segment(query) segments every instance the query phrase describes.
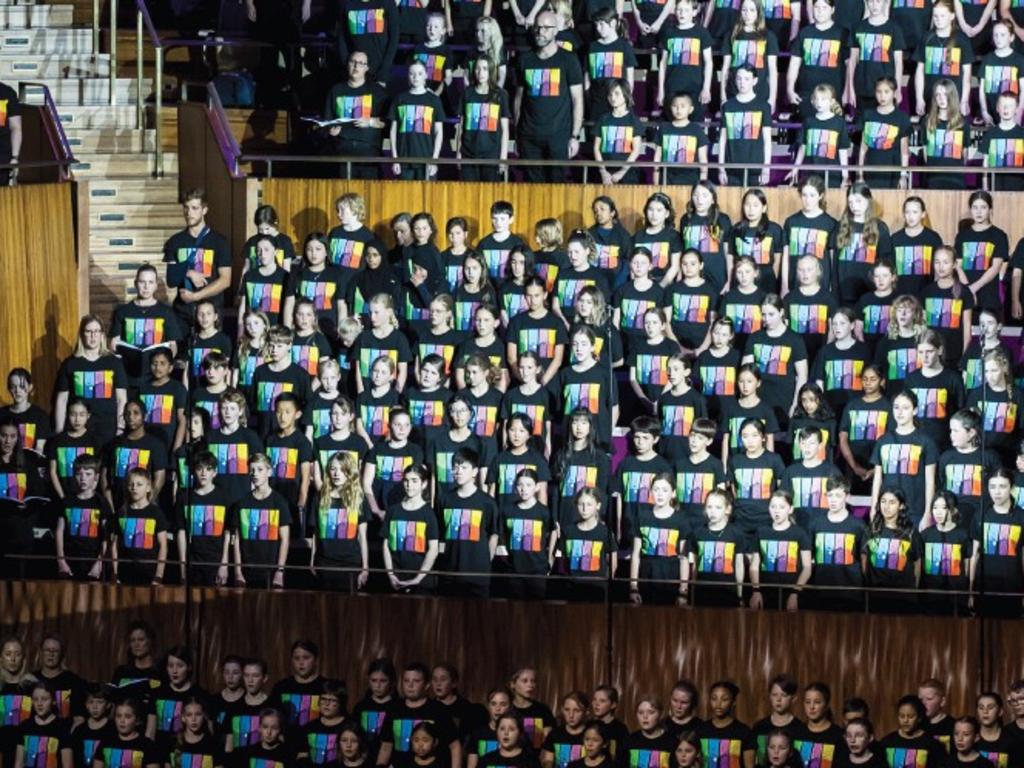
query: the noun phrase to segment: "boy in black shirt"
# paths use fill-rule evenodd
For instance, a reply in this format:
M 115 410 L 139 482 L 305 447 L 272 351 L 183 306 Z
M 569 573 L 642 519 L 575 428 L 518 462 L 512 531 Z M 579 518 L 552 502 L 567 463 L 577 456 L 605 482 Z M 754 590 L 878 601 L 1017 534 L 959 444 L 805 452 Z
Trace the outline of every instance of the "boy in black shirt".
M 95 455 L 83 454 L 74 460 L 74 480 L 77 487 L 77 492 L 65 499 L 61 516 L 57 519 L 55 537 L 58 571 L 60 575 L 82 579 L 98 580 L 102 575 L 102 559 L 106 551 L 107 535 L 111 519 L 111 510 L 107 502 L 97 492 L 100 476 L 100 461 Z
M 391 155 L 396 161 L 404 157 L 439 157 L 443 141 L 444 109 L 438 96 L 426 88 L 427 74 L 425 66 L 422 62 L 414 61 L 408 67 L 409 89 L 395 98 L 389 109 Z M 394 174 L 403 180 L 427 180 L 435 178 L 438 170 L 436 165 L 406 164 L 395 162 L 392 169 Z
M 307 438 L 296 426 L 302 417 L 302 405 L 293 393 L 285 392 L 278 396 L 274 405 L 274 414 L 278 429 L 266 440 L 266 451 L 274 467 L 272 487 L 289 502 L 291 514 L 297 525 L 303 524 L 314 457 L 313 450 Z
M 226 527 L 229 512 L 233 501 L 225 490 L 215 485 L 218 464 L 216 456 L 208 451 L 201 451 L 192 462 L 192 472 L 195 479 L 195 485 L 191 492 L 180 493 L 175 524 L 177 546 L 184 578 L 185 563 L 189 563 L 189 582 L 196 585 L 213 585 L 222 586 L 227 583 L 230 536 Z
M 477 486 L 480 461 L 479 456 L 472 450 L 463 448 L 456 451 L 452 460 L 452 470 L 455 488 L 441 496 L 439 507 L 446 560 L 443 570 L 454 572 L 488 573 L 497 547 L 497 510 L 493 499 Z M 445 579 L 450 593 L 465 596 L 488 597 L 490 583 L 489 577 L 449 577 Z
M 411 747 L 411 733 L 417 723 L 423 721 L 432 722 L 439 732 L 437 765 L 441 768 L 460 765 L 462 761 L 462 747 L 457 735 L 457 731 L 444 705 L 426 696 L 430 671 L 423 663 L 415 662 L 406 666 L 402 672 L 400 688 L 404 698 L 390 702 L 380 733 L 381 742 L 376 762 L 377 767 L 405 765 L 412 762 Z
M 252 385 L 252 411 L 257 417 L 259 436 L 265 440 L 274 427 L 275 420 L 273 415 L 274 405 L 279 395 L 286 392 L 294 393 L 302 405 L 308 402 L 311 394 L 310 379 L 309 374 L 302 368 L 292 362 L 291 351 L 293 336 L 291 329 L 279 326 L 271 329 L 268 334 L 268 362 L 258 367 L 254 373 Z

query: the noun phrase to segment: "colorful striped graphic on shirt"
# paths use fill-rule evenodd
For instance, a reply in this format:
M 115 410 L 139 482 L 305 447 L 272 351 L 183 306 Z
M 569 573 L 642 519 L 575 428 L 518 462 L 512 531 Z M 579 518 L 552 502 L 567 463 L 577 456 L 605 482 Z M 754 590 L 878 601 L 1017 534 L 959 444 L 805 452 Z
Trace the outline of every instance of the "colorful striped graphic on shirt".
M 1024 139 L 1018 138 L 996 138 L 988 140 L 988 149 L 986 155 L 986 166 L 995 168 L 1014 167 L 1024 167 Z
M 273 468 L 273 476 L 280 480 L 297 480 L 299 476 L 299 452 L 297 448 L 281 447 L 267 447 L 266 452 Z
M 623 51 L 601 51 L 590 53 L 588 57 L 589 74 L 592 80 L 615 78 L 623 78 L 626 69 Z
M 374 8 L 372 9 L 349 10 L 347 16 L 349 32 L 353 35 L 382 34 L 385 32 L 385 12 L 383 8 Z
M 234 715 L 231 719 L 231 731 L 233 744 L 245 747 L 260 741 L 259 728 L 259 715 Z
M 739 468 L 733 471 L 734 480 L 736 487 L 736 498 L 748 500 L 766 500 L 770 498 L 773 488 L 775 479 L 773 470 L 769 468 Z
M 689 435 L 694 420 L 696 416 L 694 407 L 686 405 L 665 405 L 660 407 L 661 414 L 662 436 L 685 437 Z
M 527 416 L 533 425 L 532 436 L 543 436 L 546 429 L 545 422 L 547 418 L 546 408 L 544 405 L 534 404 L 515 403 L 510 405 L 510 415 L 515 414 L 522 414 Z
M 789 365 L 793 351 L 792 347 L 761 343 L 754 343 L 753 348 L 754 363 L 762 374 L 781 376 L 787 376 L 789 369 Z
M 577 539 L 567 539 L 564 544 L 565 555 L 569 561 L 569 571 L 574 572 L 585 572 L 589 573 L 598 572 L 601 568 L 601 564 L 603 548 L 603 542 Z
M 641 546 L 641 555 L 651 557 L 678 557 L 682 550 L 679 531 L 675 529 L 668 529 L 650 526 L 640 526 Z
M 20 745 L 23 749 L 24 757 L 22 765 L 26 768 L 58 768 L 60 761 L 60 739 L 55 737 L 42 735 L 27 735 L 22 738 Z
M 763 117 L 762 112 L 758 111 L 729 111 L 724 114 L 727 140 L 760 140 Z
M 1017 557 L 1022 531 L 1021 526 L 1016 524 L 1006 524 L 986 521 L 983 525 L 983 535 L 982 548 L 983 554 L 988 555 L 1011 557 Z
M 401 482 L 404 475 L 404 470 L 413 463 L 413 456 L 403 455 L 405 456 L 378 456 L 376 460 L 376 477 L 382 481 L 396 483 Z
M 677 501 L 684 504 L 703 504 L 707 496 L 715 485 L 715 477 L 713 473 L 691 472 L 676 472 Z
M 466 102 L 464 110 L 464 117 L 463 128 L 468 131 L 479 131 L 492 133 L 498 131 L 500 120 L 500 104 L 488 102 Z
M 188 264 L 188 268 L 192 270 L 200 273 L 206 277 L 212 277 L 215 258 L 215 254 L 212 249 L 196 248 L 179 248 L 177 254 L 177 264 Z
M 382 711 L 364 710 L 360 715 L 360 724 L 364 731 L 369 735 L 373 736 L 377 735 L 380 731 L 386 716 L 386 712 Z M 392 528 L 396 525 L 408 521 L 391 521 Z M 410 523 L 413 525 L 422 525 L 425 532 L 426 523 Z M 391 545 L 391 540 L 389 534 L 389 548 L 393 550 L 398 549 Z M 414 549 L 412 551 L 418 551 Z
M 1006 92 L 1017 94 L 1019 90 L 1019 83 L 1020 75 L 1017 66 L 987 65 L 983 67 L 982 85 L 985 95 L 996 96 Z
M 841 41 L 836 39 L 807 38 L 803 39 L 802 52 L 802 62 L 804 66 L 813 67 L 836 68 L 839 63 Z
M 209 445 L 210 451 L 216 456 L 218 464 L 218 474 L 239 475 L 249 475 L 249 446 L 245 443 L 228 443 L 222 444 L 218 443 Z
M 516 463 L 500 463 L 497 469 L 497 478 L 496 487 L 499 494 L 504 495 L 510 495 L 514 493 L 517 474 L 525 469 L 529 469 L 536 472 L 537 468 L 536 464 Z
M 912 748 L 895 748 L 891 747 L 886 749 L 886 756 L 887 764 L 892 768 L 926 768 L 929 764 L 929 756 L 927 750 Z
M 742 741 L 735 739 L 723 739 L 701 738 L 701 750 L 705 765 L 709 768 L 742 768 L 742 760 L 743 746 Z
M 531 519 L 506 519 L 508 549 L 512 551 L 536 553 L 542 552 L 544 548 L 544 521 Z
M 27 475 L 22 472 L 16 472 L 14 473 L 0 473 L 0 497 L 14 501 L 20 502 L 25 499 L 27 492 Z
M 165 335 L 165 322 L 163 318 L 125 318 L 123 322 L 123 340 L 127 343 L 139 347 L 146 347 L 162 343 Z
M 794 507 L 805 509 L 827 509 L 826 478 L 822 477 L 793 477 L 791 481 Z
M 319 511 L 317 518 L 317 529 L 320 540 L 353 540 L 357 538 L 359 522 L 359 510 L 344 508 L 331 507 L 327 509 Z
M 886 432 L 889 413 L 887 411 L 877 410 L 850 410 L 848 414 L 850 425 L 850 439 L 856 441 L 875 441 L 881 438 Z
M 555 355 L 557 344 L 557 331 L 553 329 L 533 328 L 524 328 L 519 331 L 517 342 L 518 350 L 520 354 L 526 351 L 531 351 L 537 354 L 542 359 L 550 359 Z
M 894 148 L 900 134 L 899 126 L 884 122 L 868 121 L 863 125 L 862 140 L 868 149 L 879 151 L 887 151 Z
M 984 241 L 963 242 L 961 249 L 961 266 L 966 271 L 985 271 L 992 265 L 995 249 L 995 243 Z
M 397 108 L 397 124 L 399 133 L 406 134 L 413 134 L 430 135 L 433 129 L 434 117 L 434 106 L 417 104 L 400 104 Z
M 90 446 L 61 446 L 56 449 L 55 454 L 58 475 L 62 478 L 69 478 L 73 476 L 73 467 L 75 459 L 82 455 L 95 455 L 95 449 Z
M 290 382 L 258 382 L 256 389 L 256 400 L 257 410 L 261 412 L 273 411 L 277 397 L 283 393 L 294 391 L 294 384 Z
M 103 370 L 99 371 L 74 371 L 72 389 L 76 395 L 85 399 L 111 399 L 114 395 L 114 372 L 110 370 Z
M 277 315 L 281 310 L 282 288 L 281 284 L 259 283 L 248 282 L 246 286 L 246 304 L 250 309 Z
M 369 378 L 372 365 L 379 357 L 386 357 L 390 358 L 396 369 L 398 365 L 398 349 L 381 349 L 373 347 L 366 347 L 360 346 L 359 350 L 358 369 L 360 376 L 365 379 Z
M 825 382 L 825 391 L 843 390 L 851 392 L 862 391 L 862 372 L 865 364 L 863 360 L 846 360 L 835 359 L 825 361 L 824 366 Z
M 862 312 L 862 318 L 864 325 L 864 330 L 866 334 L 878 336 L 885 336 L 889 325 L 890 307 L 886 305 L 876 304 L 868 304 L 863 307 Z
M 620 251 L 620 247 L 616 245 L 596 243 L 596 258 L 595 265 L 599 270 L 619 270 L 621 256 Z M 596 285 L 593 281 L 588 281 L 589 284 Z
M 825 305 L 802 305 L 790 304 L 789 309 L 790 328 L 795 332 L 802 335 L 810 334 L 823 335 L 828 333 L 829 308 Z
M 281 702 L 288 715 L 289 723 L 302 726 L 320 717 L 320 698 L 319 694 L 282 693 Z
M 819 565 L 849 566 L 855 563 L 857 554 L 855 550 L 856 546 L 856 534 L 851 534 L 824 532 L 815 533 L 814 562 Z
M 103 763 L 106 768 L 143 768 L 144 752 L 137 750 L 132 750 L 107 747 L 103 747 Z
M 703 366 L 698 367 L 698 373 L 701 383 L 701 391 L 706 396 L 714 395 L 731 397 L 735 395 L 736 371 L 732 366 Z
M 15 727 L 20 725 L 31 717 L 32 711 L 31 695 L 15 694 L 0 695 L 0 727 Z
M 434 54 L 423 51 L 418 51 L 413 54 L 413 60 L 422 63 L 426 71 L 427 80 L 432 83 L 441 83 L 445 78 L 445 65 L 447 61 L 447 57 L 442 54 Z
M 248 541 L 279 541 L 280 527 L 280 510 L 275 508 L 259 508 L 243 507 L 238 511 L 240 534 L 242 539 Z
M 154 710 L 155 710 L 157 732 L 176 734 L 182 730 L 182 724 L 183 702 L 179 700 L 162 699 L 158 698 L 155 702 Z
M 563 498 L 573 497 L 584 488 L 596 488 L 598 481 L 598 471 L 596 467 L 571 464 L 565 469 L 560 486 L 560 493 Z
M 742 65 L 746 65 L 758 70 L 764 69 L 766 64 L 766 53 L 767 41 L 763 39 L 738 39 L 732 41 L 731 51 L 732 55 L 731 68 L 735 69 Z
M 218 537 L 223 535 L 227 509 L 224 505 L 189 504 L 185 508 L 185 514 L 187 522 L 187 527 L 192 536 Z
M 675 293 L 672 299 L 673 308 L 671 321 L 677 323 L 691 323 L 702 324 L 707 322 L 710 309 L 710 297 L 706 295 L 685 294 Z
M 601 383 L 571 383 L 563 386 L 562 397 L 565 413 L 570 413 L 577 408 L 581 407 L 593 414 L 599 413 L 601 406 Z
M 960 496 L 975 497 L 981 497 L 983 486 L 983 467 L 978 464 L 947 464 L 942 482 L 945 489 Z
M 315 765 L 335 764 L 340 762 L 340 756 L 337 733 L 310 733 L 306 736 L 310 762 Z
M 949 392 L 946 388 L 936 388 L 910 387 L 918 399 L 918 405 L 916 413 L 917 418 L 942 419 L 947 417 Z
M 754 304 L 739 304 L 727 303 L 723 310 L 723 316 L 731 319 L 736 333 L 751 334 L 761 329 L 763 323 L 761 306 Z
M 135 468 L 140 468 L 145 469 L 149 467 L 151 459 L 151 450 L 130 448 L 123 446 L 119 446 L 114 450 L 113 463 L 113 468 L 115 477 L 120 478 L 125 478 L 129 470 Z
M 791 258 L 811 255 L 820 260 L 826 256 L 829 236 L 828 232 L 824 230 L 805 227 L 791 227 L 788 244 Z
M 621 478 L 624 502 L 632 504 L 651 504 L 650 492 L 655 473 L 651 472 L 623 471 Z
M 940 576 L 964 576 L 962 552 L 962 545 L 954 543 L 934 543 L 930 542 L 924 544 L 924 561 L 923 566 L 925 575 Z
M 890 382 L 895 381 L 901 381 L 907 377 L 910 373 L 916 370 L 920 367 L 917 357 L 917 352 L 916 348 L 906 348 L 904 349 L 896 349 L 890 350 L 887 354 L 887 367 L 888 373 L 886 380 Z
M 880 460 L 879 464 L 884 474 L 917 475 L 921 468 L 921 460 L 923 452 L 923 447 L 918 445 L 890 443 L 880 447 Z
M 708 255 L 713 253 L 717 253 L 720 249 L 720 238 L 712 236 L 710 229 L 707 225 L 701 224 L 697 225 L 687 225 L 682 228 L 681 232 L 683 240 L 684 248 L 697 250 L 703 255 Z
M 102 518 L 101 510 L 97 508 L 77 507 L 72 507 L 64 509 L 64 515 L 66 523 L 66 533 L 72 537 L 94 539 L 100 536 L 100 526 Z
M 175 413 L 175 399 L 173 395 L 167 394 L 141 394 L 140 399 L 146 409 L 146 423 L 158 425 L 170 425 L 174 419 Z
M 318 368 L 320 360 L 320 351 L 318 347 L 313 345 L 306 345 L 298 344 L 291 347 L 291 356 L 292 362 L 312 377 L 316 377 L 318 373 Z
M 408 407 L 412 424 L 421 427 L 438 427 L 443 425 L 445 416 L 445 405 L 443 401 L 439 400 L 434 401 L 420 400 L 409 400 Z
M 531 97 L 557 97 L 561 95 L 561 70 L 557 69 L 535 68 L 527 68 L 524 73 L 527 91 Z
M 483 511 L 479 509 L 458 508 L 450 508 L 446 507 L 443 511 L 444 529 L 445 527 L 444 537 L 446 541 L 466 541 L 477 542 L 481 541 L 481 528 L 483 521 Z
M 845 246 L 838 249 L 838 260 L 844 262 L 850 262 L 866 264 L 875 264 L 877 257 L 877 244 L 873 245 L 867 243 L 864 238 L 863 233 L 853 232 L 850 236 L 850 242 Z
M 496 432 L 498 424 L 498 407 L 479 404 L 472 405 L 472 413 L 469 427 L 476 436 L 489 438 L 494 436 Z
M 994 402 L 980 402 L 983 420 L 983 429 L 987 432 L 992 432 L 1006 434 L 1012 434 L 1016 431 L 1017 413 L 1017 407 L 1016 403 Z
M 118 522 L 121 532 L 121 540 L 124 547 L 130 549 L 139 549 L 150 550 L 155 546 L 156 520 L 152 518 L 119 517 Z
M 702 573 L 733 574 L 735 567 L 736 546 L 734 542 L 714 541 L 698 541 L 696 565 L 698 571 Z
M 760 540 L 759 544 L 760 558 L 760 570 L 765 573 L 780 573 L 793 574 L 798 571 L 799 563 L 799 544 L 795 541 Z
M 890 63 L 891 58 L 892 36 L 887 34 L 859 32 L 854 35 L 857 39 L 857 46 L 860 52 L 859 60 L 863 62 Z
M 926 133 L 925 157 L 940 159 L 951 159 L 960 160 L 964 157 L 963 152 L 964 132 L 960 130 L 952 130 L 942 127 L 936 127 L 934 131 Z
M 905 570 L 907 565 L 907 557 L 911 543 L 907 540 L 888 537 L 870 538 L 867 544 L 869 562 L 874 568 L 901 572 Z
M 835 745 L 801 740 L 793 740 L 794 749 L 800 754 L 804 768 L 832 768 L 836 749 Z
M 897 275 L 902 276 L 926 276 L 932 273 L 932 257 L 933 247 L 929 245 L 913 245 L 911 246 L 894 246 L 894 252 Z
M 367 119 L 372 117 L 373 102 L 373 98 L 371 94 L 366 94 L 362 95 L 349 95 L 337 96 L 335 99 L 335 117 L 351 120 Z
M 666 50 L 668 55 L 667 66 L 700 66 L 702 55 L 701 39 L 692 37 L 671 37 L 666 42 Z
M 638 381 L 641 385 L 658 386 L 663 386 L 668 383 L 668 369 L 669 357 L 665 355 L 649 354 L 644 353 L 636 355 L 634 367 Z
M 1007 753 L 993 751 L 989 751 L 979 748 L 978 751 L 981 757 L 991 762 L 994 768 L 1011 768 L 1009 760 L 1009 754 Z
M 805 131 L 804 146 L 806 155 L 809 157 L 833 160 L 837 158 L 839 146 L 839 131 L 816 128 L 810 128 Z
M 961 70 L 961 49 L 955 46 L 948 48 L 944 45 L 936 46 L 928 44 L 925 48 L 924 72 L 925 76 L 936 76 L 959 77 Z
M 427 549 L 427 522 L 404 520 L 393 520 L 389 522 L 388 535 L 388 548 L 394 552 L 400 552 L 425 553 Z M 384 713 L 378 713 L 383 718 Z

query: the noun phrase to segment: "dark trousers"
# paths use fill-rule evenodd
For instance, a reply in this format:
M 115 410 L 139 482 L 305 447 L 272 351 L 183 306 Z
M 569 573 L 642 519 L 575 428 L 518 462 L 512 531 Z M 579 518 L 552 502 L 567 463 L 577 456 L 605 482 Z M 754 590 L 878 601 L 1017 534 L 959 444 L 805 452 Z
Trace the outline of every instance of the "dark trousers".
M 569 135 L 561 132 L 543 136 L 520 136 L 517 141 L 517 152 L 520 159 L 568 160 L 568 149 Z M 564 182 L 565 176 L 565 167 L 561 166 L 543 167 L 527 166 L 524 171 L 527 182 L 541 183 L 545 182 L 556 183 Z

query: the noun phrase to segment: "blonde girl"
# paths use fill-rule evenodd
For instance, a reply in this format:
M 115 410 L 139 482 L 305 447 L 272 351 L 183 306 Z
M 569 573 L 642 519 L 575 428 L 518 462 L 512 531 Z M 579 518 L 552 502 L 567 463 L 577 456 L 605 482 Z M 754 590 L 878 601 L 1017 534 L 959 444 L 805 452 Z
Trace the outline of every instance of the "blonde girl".
M 351 591 L 355 574 L 355 588 L 360 589 L 366 585 L 369 575 L 369 555 L 367 534 L 368 510 L 365 504 L 357 458 L 349 452 L 337 452 L 329 460 L 318 506 L 314 536 L 308 541 L 311 548 L 311 570 L 326 589 Z M 358 574 L 351 573 L 358 567 Z

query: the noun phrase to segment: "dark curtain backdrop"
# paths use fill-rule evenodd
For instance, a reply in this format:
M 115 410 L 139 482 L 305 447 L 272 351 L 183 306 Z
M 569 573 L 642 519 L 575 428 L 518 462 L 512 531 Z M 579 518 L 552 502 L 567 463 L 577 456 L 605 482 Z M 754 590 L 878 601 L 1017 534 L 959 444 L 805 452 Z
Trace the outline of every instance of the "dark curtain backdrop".
M 540 697 L 555 708 L 560 694 L 609 680 L 622 691 L 621 715 L 633 725 L 632 706 L 640 695 L 652 693 L 665 699 L 676 678 L 689 677 L 704 691 L 714 680 L 728 676 L 742 687 L 738 714 L 749 723 L 766 712 L 766 684 L 776 673 L 787 672 L 804 684 L 821 679 L 831 686 L 836 710 L 847 696 L 865 696 L 881 731 L 894 727 L 893 702 L 926 677 L 936 676 L 950 687 L 949 708 L 954 714 L 968 711 L 976 694 L 990 686 L 1002 691 L 1023 672 L 1022 622 L 984 622 L 967 619 L 761 612 L 737 610 L 648 608 L 594 606 L 378 596 L 345 596 L 325 593 L 192 590 L 191 602 L 182 588 L 151 589 L 50 582 L 6 582 L 0 590 L 0 629 L 25 640 L 33 657 L 44 633 L 57 632 L 67 641 L 69 666 L 90 679 L 105 679 L 126 654 L 126 626 L 135 619 L 147 619 L 157 630 L 161 648 L 187 641 L 195 650 L 200 684 L 218 691 L 218 661 L 229 652 L 267 658 L 273 679 L 287 675 L 290 643 L 309 636 L 321 646 L 323 673 L 347 680 L 351 704 L 363 693 L 366 663 L 379 656 L 390 656 L 398 666 L 416 660 L 453 663 L 462 673 L 464 693 L 478 701 L 523 665 L 537 667 Z

